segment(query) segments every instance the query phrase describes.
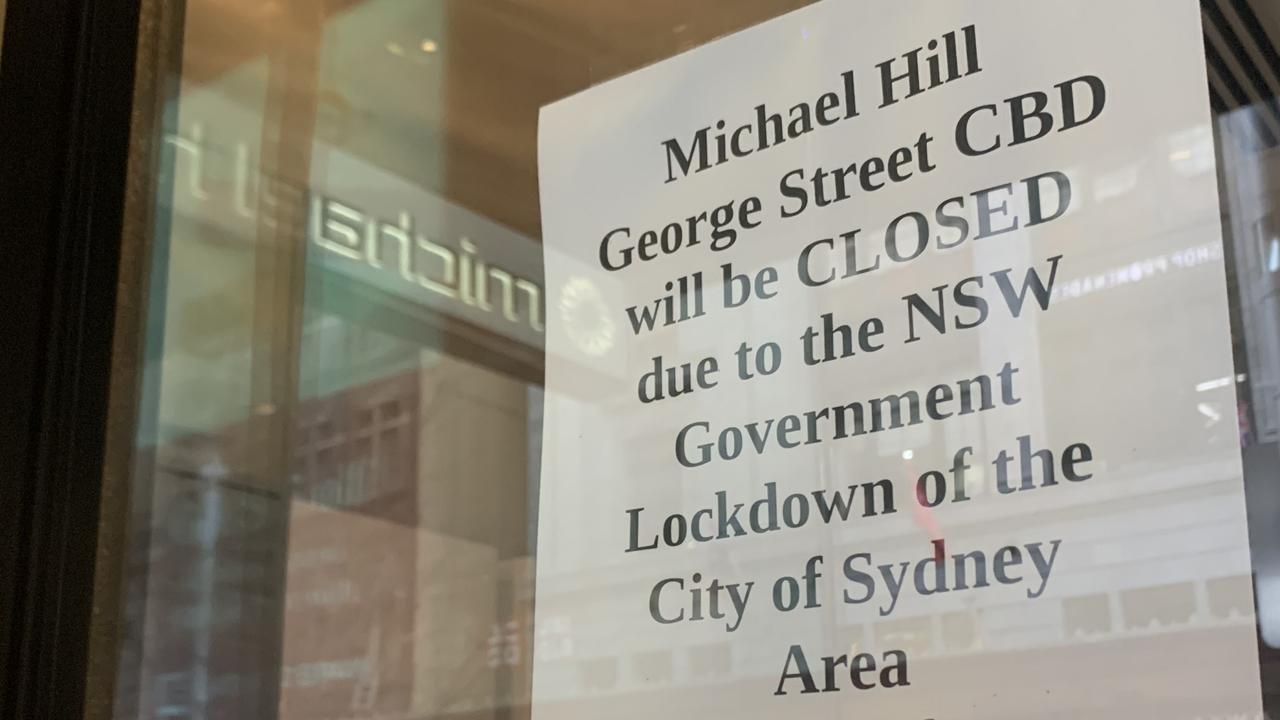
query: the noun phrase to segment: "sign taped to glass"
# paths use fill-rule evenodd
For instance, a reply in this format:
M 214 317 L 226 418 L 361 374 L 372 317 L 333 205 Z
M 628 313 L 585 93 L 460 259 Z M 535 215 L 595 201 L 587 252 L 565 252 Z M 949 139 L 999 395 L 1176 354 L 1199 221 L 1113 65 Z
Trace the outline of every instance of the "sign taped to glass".
M 1227 709 L 1254 718 L 1261 707 L 1234 383 L 1206 386 L 1206 378 L 1233 378 L 1221 231 L 1198 3 L 1137 0 L 1119 5 L 910 1 L 892 4 L 821 2 L 544 107 L 538 139 L 548 309 L 584 282 L 609 289 L 596 298 L 616 349 L 604 358 L 567 354 L 574 328 L 549 309 L 536 614 L 572 620 L 575 658 L 535 657 L 533 720 L 663 715 L 769 717 L 1014 718 L 1051 713 L 1080 718 L 1207 716 Z M 1156 14 L 1164 20 L 1160 34 L 1131 32 Z M 1120 188 L 1112 179 L 1137 171 L 1143 180 Z

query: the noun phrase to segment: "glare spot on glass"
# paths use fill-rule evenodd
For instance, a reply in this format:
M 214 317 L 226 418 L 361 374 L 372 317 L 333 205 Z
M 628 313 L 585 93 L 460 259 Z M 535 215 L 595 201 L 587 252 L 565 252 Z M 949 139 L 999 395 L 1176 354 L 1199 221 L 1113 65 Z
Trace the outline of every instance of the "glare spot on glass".
M 1100 176 L 1095 182 L 1094 193 L 1095 201 L 1102 202 L 1121 196 L 1131 191 L 1137 186 L 1138 176 L 1138 168 L 1135 164 Z
M 385 46 L 386 50 L 391 54 L 396 56 L 403 57 L 405 53 L 403 46 L 396 42 L 388 41 Z
M 1222 419 L 1221 413 L 1213 406 L 1206 403 L 1201 403 L 1197 405 L 1197 410 L 1209 420 L 1208 425 L 1214 425 Z
M 1243 383 L 1247 377 L 1245 374 L 1240 374 L 1233 377 L 1224 377 L 1206 381 L 1197 384 L 1195 388 L 1197 392 L 1205 392 L 1231 385 L 1233 381 L 1237 383 Z
M 434 40 L 428 39 L 424 39 L 420 45 L 421 49 L 424 53 L 435 53 L 438 49 L 438 45 Z
M 220 480 L 225 478 L 229 475 L 230 471 L 220 457 L 214 457 L 201 465 L 199 471 L 200 478 L 211 480 Z
M 902 452 L 902 458 L 905 460 L 911 460 L 914 456 L 914 451 L 909 449 Z
M 987 490 L 987 478 L 983 467 L 975 467 L 966 473 L 965 483 L 968 494 L 972 497 L 976 497 L 984 495 Z
M 580 350 L 592 357 L 602 357 L 614 347 L 616 328 L 600 293 L 591 281 L 580 277 L 574 277 L 567 282 L 560 292 L 558 307 L 566 332 Z
M 1215 158 L 1213 132 L 1207 125 L 1187 129 L 1168 138 L 1169 162 L 1180 176 L 1188 177 L 1213 171 Z

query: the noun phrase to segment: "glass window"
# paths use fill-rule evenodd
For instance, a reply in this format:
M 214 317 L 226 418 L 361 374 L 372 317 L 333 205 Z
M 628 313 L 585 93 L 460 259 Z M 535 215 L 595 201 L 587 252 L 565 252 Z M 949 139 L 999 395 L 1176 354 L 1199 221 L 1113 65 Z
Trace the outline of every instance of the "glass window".
M 249 1 L 191 0 L 162 14 L 184 39 L 158 130 L 163 160 L 154 181 L 155 216 L 136 455 L 115 718 L 278 718 L 282 720 L 530 717 L 535 652 L 604 718 L 611 702 L 711 685 L 734 693 L 755 663 L 732 642 L 664 645 L 626 656 L 607 654 L 571 615 L 534 617 L 548 328 L 562 289 L 545 283 L 537 140 L 543 106 L 811 4 L 806 0 L 431 0 Z M 1214 441 L 1241 448 L 1253 563 L 1171 588 L 1152 578 L 1110 591 L 1090 584 L 1025 614 L 988 614 L 964 604 L 877 621 L 831 621 L 852 650 L 900 647 L 965 674 L 969 658 L 1020 644 L 1070 640 L 1093 650 L 1141 635 L 1155 654 L 1165 633 L 1257 632 L 1264 687 L 1271 688 L 1280 640 L 1280 538 L 1273 537 L 1280 453 L 1280 217 L 1280 105 L 1280 6 L 1256 0 L 1203 0 L 1203 36 L 1209 79 L 1185 78 L 1212 108 L 1213 126 L 1189 128 L 1187 137 L 1158 138 L 1180 172 L 1218 171 L 1223 243 L 1190 229 L 1176 250 L 1121 264 L 1091 257 L 1093 272 L 1064 285 L 1060 297 L 1100 313 L 1129 287 L 1226 267 L 1234 371 L 1164 397 L 1129 396 L 1119 380 L 1107 424 L 1123 425 L 1129 407 L 1195 416 Z M 1148 551 L 1171 562 L 1213 544 L 1227 522 L 1188 507 L 1209 490 L 1192 485 L 1155 493 L 1171 524 L 1149 537 Z M 1088 169 L 1099 202 L 1145 182 L 1141 168 Z M 1156 693 L 1177 707 L 1177 688 L 1144 686 L 1137 676 L 1133 693 Z M 1096 564 L 1138 562 L 1097 543 Z M 1234 387 L 1238 406 L 1204 400 L 1206 391 Z M 1167 321 L 1203 312 L 1202 298 L 1188 298 Z M 982 438 L 924 436 L 920 446 L 974 443 Z M 1189 340 L 1169 334 L 1164 356 L 1175 363 Z M 913 451 L 890 442 L 877 451 L 910 464 Z M 1178 447 L 1168 446 L 1160 468 L 1186 466 Z M 952 17 L 941 10 L 918 21 L 945 30 Z M 1236 712 L 1234 707 L 1195 706 L 1196 718 Z M 688 717 L 717 717 L 716 709 L 689 705 Z M 1153 15 L 1139 32 L 1161 33 L 1161 18 Z M 1072 386 L 1046 387 L 1047 397 L 1071 395 Z M 1090 42 L 1082 38 L 1078 60 L 1089 66 Z

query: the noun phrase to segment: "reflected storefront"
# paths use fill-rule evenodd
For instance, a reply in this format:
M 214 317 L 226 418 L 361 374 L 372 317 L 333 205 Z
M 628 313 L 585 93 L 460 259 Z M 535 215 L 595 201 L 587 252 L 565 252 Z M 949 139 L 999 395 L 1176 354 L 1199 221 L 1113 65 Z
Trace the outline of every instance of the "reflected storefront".
M 444 32 L 439 3 L 429 12 L 384 2 L 360 4 L 328 22 L 323 33 L 336 87 L 317 92 L 317 134 L 307 153 L 308 177 L 275 171 L 264 156 L 263 115 L 269 95 L 269 60 L 251 58 L 183 92 L 173 103 L 160 212 L 167 214 L 169 292 L 152 297 L 165 317 L 163 360 L 157 371 L 152 445 L 138 461 L 151 472 L 150 524 L 134 536 L 151 549 L 129 572 L 142 613 L 124 647 L 137 659 L 122 662 L 117 711 L 140 717 L 244 717 L 278 701 L 279 717 L 421 717 L 487 711 L 528 702 L 528 657 L 532 647 L 532 506 L 536 501 L 544 301 L 537 241 L 438 195 L 438 174 L 444 147 L 429 127 L 406 135 L 350 127 L 362 113 L 381 123 L 410 121 L 385 77 L 380 88 L 361 85 L 379 72 L 443 82 L 444 53 L 420 42 L 385 40 L 410 24 L 427 38 Z M 265 234 L 306 242 L 299 290 L 305 300 L 294 345 L 273 350 L 295 367 L 297 392 L 286 407 L 251 400 L 262 358 L 253 338 L 262 303 L 250 292 Z M 264 417 L 289 423 L 285 483 L 262 483 L 251 472 Z M 406 179 L 361 155 L 370 144 L 384 152 L 410 151 L 424 162 Z M 370 56 L 381 67 L 358 69 Z
M 628 580 L 694 572 L 678 548 L 595 573 L 539 565 L 540 557 L 585 558 L 572 533 L 539 524 L 540 502 L 574 508 L 584 519 L 598 510 L 540 475 L 546 447 L 600 474 L 613 462 L 640 476 L 670 472 L 658 459 L 627 446 L 581 448 L 574 432 L 543 437 L 545 407 L 572 408 L 585 426 L 627 413 L 598 399 L 629 356 L 623 315 L 611 313 L 621 289 L 593 282 L 585 270 L 552 287 L 543 267 L 581 262 L 544 248 L 539 189 L 539 108 L 810 4 L 805 0 L 424 0 L 188 0 L 158 13 L 179 48 L 161 67 L 169 88 L 150 138 L 157 160 L 147 172 L 148 246 L 135 431 L 128 461 L 127 547 L 123 551 L 110 719 L 507 720 L 534 717 L 534 656 L 554 691 L 537 699 L 562 717 L 610 718 L 617 707 L 660 695 L 685 718 L 720 718 L 714 695 L 742 696 L 776 684 L 781 658 L 724 635 L 718 643 L 657 633 L 619 653 L 589 620 L 635 602 Z M 1258 681 L 1233 673 L 1229 649 L 1257 637 L 1265 712 L 1280 715 L 1280 529 L 1280 37 L 1280 7 L 1260 0 L 1201 0 L 1204 42 L 1213 125 L 1148 139 L 1160 170 L 1103 156 L 1064 159 L 1078 206 L 1104 217 L 1151 178 L 1216 179 L 1220 208 L 1170 182 L 1157 238 L 1117 238 L 1117 248 L 1081 256 L 1052 290 L 1053 319 L 975 334 L 966 356 L 911 355 L 876 377 L 876 388 L 926 387 L 944 378 L 970 378 L 1006 344 L 1052 330 L 1073 337 L 1074 353 L 1018 358 L 1039 374 L 1081 378 L 1100 356 L 1116 367 L 1092 430 L 1160 449 L 1156 460 L 1123 463 L 1123 478 L 1102 495 L 1034 512 L 1018 502 L 944 519 L 915 503 L 887 522 L 832 523 L 821 549 L 881 551 L 959 531 L 1000 542 L 1020 527 L 1047 538 L 1065 526 L 1086 540 L 1040 603 L 975 601 L 963 593 L 882 613 L 833 602 L 813 624 L 851 656 L 900 649 L 912 656 L 912 672 L 946 674 L 955 685 L 990 685 L 992 673 L 1016 665 L 999 683 L 1044 717 L 1107 716 L 1130 703 L 1163 718 L 1245 717 L 1237 699 Z M 1030 457 L 1055 420 L 1035 409 L 973 425 L 907 427 L 867 436 L 864 461 L 828 452 L 820 474 L 876 492 L 867 463 L 910 474 L 950 464 L 963 446 Z M 1205 368 L 1190 385 L 1161 381 L 1195 361 L 1178 326 L 1222 322 L 1209 292 L 1164 308 L 1149 302 L 1151 287 L 1211 287 L 1225 265 L 1234 372 Z M 1241 449 L 1249 538 L 1248 553 L 1232 545 L 1234 465 L 1205 463 L 1150 416 L 1197 424 L 1210 447 Z M 1159 317 L 1162 366 L 1113 354 L 1090 331 L 1100 315 L 1140 330 Z M 750 538 L 715 558 L 772 573 L 814 548 L 782 535 Z M 859 700 L 865 717 L 970 717 L 969 711 L 872 692 Z M 1123 697 L 1089 693 L 1110 670 L 1092 661 L 1121 646 L 1136 658 Z M 586 612 L 534 615 L 544 572 Z M 877 275 L 877 292 L 896 299 L 920 290 L 920 277 L 901 267 Z M 790 393 L 799 412 L 877 393 L 857 386 L 835 398 L 806 387 Z M 1044 675 L 1073 677 L 1081 694 L 1058 710 L 1037 684 Z M 669 498 L 689 512 L 725 501 L 704 487 L 672 486 Z M 749 469 L 736 501 L 751 502 L 770 493 L 765 470 Z M 543 391 L 549 363 L 574 369 L 569 393 Z M 1191 645 L 1179 678 L 1143 669 Z M 1070 404 L 1077 386 L 1035 386 L 1046 405 Z M 989 468 L 971 479 L 974 498 L 1005 492 Z M 627 428 L 641 449 L 672 432 L 638 422 Z M 1158 397 L 1133 390 L 1130 372 L 1169 388 Z M 679 346 L 698 349 L 717 341 L 691 332 Z M 549 327 L 568 338 L 550 359 Z M 922 16 L 923 37 L 950 26 Z M 665 516 L 637 517 L 655 537 Z

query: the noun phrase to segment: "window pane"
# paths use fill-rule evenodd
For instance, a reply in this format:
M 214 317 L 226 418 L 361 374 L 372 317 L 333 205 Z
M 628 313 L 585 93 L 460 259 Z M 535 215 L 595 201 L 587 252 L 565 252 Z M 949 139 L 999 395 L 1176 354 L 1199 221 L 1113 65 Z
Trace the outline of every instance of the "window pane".
M 546 105 L 811 4 L 808 0 L 430 0 L 190 0 L 164 17 L 184 38 L 160 125 L 160 146 L 140 418 L 131 483 L 133 495 L 116 718 L 418 719 L 531 717 L 534 657 L 597 717 L 640 698 L 669 697 L 680 716 L 717 718 L 717 710 L 687 701 L 709 686 L 739 695 L 775 681 L 782 657 L 755 657 L 729 634 L 716 641 L 658 642 L 640 652 L 604 652 L 613 638 L 592 636 L 589 614 L 534 614 L 539 538 L 554 545 L 565 531 L 538 518 L 555 478 L 541 478 L 543 442 L 583 461 L 600 457 L 661 474 L 667 457 L 614 457 L 613 451 L 579 449 L 571 432 L 544 439 L 545 406 L 560 400 L 544 389 L 548 326 L 559 323 L 589 350 L 608 341 L 590 333 L 604 311 L 581 299 L 564 313 L 565 289 L 545 282 L 539 178 L 539 111 Z M 1194 583 L 1173 580 L 1100 539 L 1091 557 L 1134 580 L 1122 587 L 1089 582 L 1084 561 L 1065 592 L 1022 613 L 956 603 L 881 617 L 831 615 L 829 630 L 844 652 L 898 648 L 967 677 L 992 653 L 1058 644 L 1106 653 L 1106 643 L 1141 641 L 1156 655 L 1163 638 L 1257 633 L 1264 686 L 1270 689 L 1279 637 L 1273 483 L 1280 466 L 1277 147 L 1280 142 L 1280 7 L 1253 0 L 1205 0 L 1202 5 L 1208 79 L 1186 79 L 1212 108 L 1213 125 L 1152 140 L 1177 173 L 1218 173 L 1223 243 L 1187 227 L 1177 249 L 1122 263 L 1098 256 L 1059 296 L 1098 315 L 1133 286 L 1226 267 L 1234 368 L 1159 398 L 1130 393 L 1123 374 L 1114 375 L 1115 404 L 1098 422 L 1164 450 L 1149 472 L 1200 472 L 1160 423 L 1133 429 L 1125 413 L 1190 415 L 1216 444 L 1242 452 L 1252 557 L 1231 556 Z M 1170 564 L 1239 527 L 1200 506 L 1192 484 L 1129 499 L 1133 513 L 1168 512 L 1144 547 Z M 903 432 L 860 457 L 833 454 L 822 467 L 829 478 L 854 477 L 871 461 L 920 470 L 930 450 L 995 443 L 979 428 Z M 1088 202 L 1104 204 L 1149 181 L 1140 164 L 1099 170 L 1106 158 L 1066 158 L 1090 177 Z M 1180 688 L 1138 681 L 1132 693 L 1180 706 Z M 583 598 L 608 598 L 610 577 L 579 572 Z M 1212 311 L 1204 297 L 1167 309 L 1170 324 Z M 944 361 L 928 355 L 894 370 L 905 376 L 932 376 Z M 940 4 L 912 19 L 944 33 L 954 17 Z M 1175 364 L 1194 340 L 1169 331 L 1161 353 Z M 1079 388 L 1065 382 L 1042 388 L 1049 401 L 1067 402 Z M 931 515 L 917 512 L 897 530 L 928 535 Z M 1238 406 L 1204 399 L 1221 388 L 1234 388 Z M 1079 66 L 1091 64 L 1090 39 L 1080 38 Z M 581 363 L 583 388 L 604 364 Z M 1196 706 L 1194 718 L 1237 711 Z M 728 72 L 705 83 L 751 82 Z M 1010 522 L 1034 525 L 1047 519 L 1024 513 Z M 1162 18 L 1132 31 L 1160 34 Z M 608 483 L 611 466 L 587 466 Z M 1040 715 L 1057 716 L 1049 698 Z

